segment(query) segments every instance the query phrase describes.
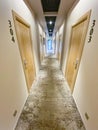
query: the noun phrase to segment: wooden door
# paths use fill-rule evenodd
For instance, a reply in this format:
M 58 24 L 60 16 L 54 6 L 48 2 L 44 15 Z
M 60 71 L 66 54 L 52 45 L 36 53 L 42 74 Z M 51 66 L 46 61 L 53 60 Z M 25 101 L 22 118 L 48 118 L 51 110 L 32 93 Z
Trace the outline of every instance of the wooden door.
M 62 35 L 59 36 L 59 40 L 58 51 L 58 57 L 59 63 L 61 60 L 61 53 L 62 47 L 61 49 L 62 45 Z
M 68 58 L 67 62 L 66 73 L 66 78 L 68 83 L 71 90 L 72 91 L 73 91 L 76 78 L 79 67 L 80 62 L 83 49 L 85 40 L 88 27 L 89 22 L 90 14 L 91 11 L 90 11 L 87 13 L 82 17 L 80 19 L 73 27 L 72 25 L 72 30 L 71 34 L 70 45 Z
M 43 38 L 41 34 L 40 37 L 40 60 L 42 63 L 44 56 L 44 51 Z
M 27 84 L 28 90 L 29 91 L 31 87 L 35 77 L 35 71 L 34 60 L 32 50 L 31 34 L 30 29 L 30 25 L 29 25 L 18 15 L 14 12 L 13 12 L 15 24 L 15 26 L 18 42 L 20 52 L 23 65 L 25 75 Z

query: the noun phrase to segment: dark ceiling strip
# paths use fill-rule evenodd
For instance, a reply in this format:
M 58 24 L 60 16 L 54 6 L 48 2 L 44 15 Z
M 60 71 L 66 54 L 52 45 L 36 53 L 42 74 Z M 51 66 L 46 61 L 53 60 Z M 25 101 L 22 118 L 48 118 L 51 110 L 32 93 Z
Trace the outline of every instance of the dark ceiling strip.
M 49 36 L 52 36 L 53 34 L 53 32 L 55 24 L 57 13 L 59 8 L 60 2 L 62 0 L 41 0 L 41 2 L 44 14 L 45 14 L 45 18 L 47 26 Z M 49 13 L 51 13 L 53 14 L 49 16 L 48 12 Z M 47 14 L 48 14 L 48 16 L 46 15 Z M 55 13 L 56 15 L 54 15 Z M 51 24 L 50 22 L 51 20 Z
M 56 16 L 45 16 L 45 18 L 48 30 L 49 36 L 52 36 L 55 24 L 56 18 Z M 51 21 L 51 25 L 50 23 Z
M 41 0 L 42 5 L 43 9 L 43 12 L 58 12 L 59 7 L 60 3 L 60 0 Z

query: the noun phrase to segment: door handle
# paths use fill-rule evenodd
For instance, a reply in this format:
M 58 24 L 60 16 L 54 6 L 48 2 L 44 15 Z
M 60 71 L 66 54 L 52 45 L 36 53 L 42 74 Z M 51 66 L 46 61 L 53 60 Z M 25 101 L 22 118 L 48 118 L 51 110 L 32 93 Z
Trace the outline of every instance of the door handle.
M 25 69 L 27 68 L 27 60 L 26 59 L 23 61 Z
M 74 68 L 77 69 L 79 62 L 79 61 L 80 60 L 76 59 Z
M 75 63 L 75 69 L 77 69 L 78 63 Z

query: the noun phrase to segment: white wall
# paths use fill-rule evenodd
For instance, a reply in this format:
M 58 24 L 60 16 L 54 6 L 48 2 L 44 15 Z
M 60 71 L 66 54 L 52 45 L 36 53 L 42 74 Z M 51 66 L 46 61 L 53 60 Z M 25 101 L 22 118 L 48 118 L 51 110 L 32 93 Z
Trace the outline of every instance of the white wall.
M 42 26 L 41 28 L 40 24 L 38 24 L 39 32 L 39 41 L 40 53 L 40 63 L 43 59 L 45 54 L 45 45 L 42 43 L 44 43 L 43 38 L 45 38 L 45 33 L 43 31 Z
M 63 23 L 59 29 L 56 34 L 56 53 L 57 59 L 60 54 L 61 56 L 62 46 L 63 42 L 64 28 L 65 23 Z M 61 37 L 61 41 L 60 39 Z
M 36 70 L 38 73 L 39 65 L 38 56 L 37 47 L 37 43 L 36 26 L 35 21 L 34 14 L 31 14 L 29 10 L 24 3 L 23 0 L 6 0 L 8 1 L 1 0 L 0 3 L 0 19 L 1 17 L 0 24 L 0 130 L 14 130 L 14 128 L 15 126 L 21 111 L 28 95 L 27 88 L 26 84 L 23 70 L 21 60 L 19 51 L 18 46 L 17 39 L 15 33 L 14 24 L 12 16 L 12 9 L 15 11 L 27 21 L 31 26 L 32 34 L 32 38 L 34 50 L 35 62 Z M 14 44 L 11 40 L 11 36 L 9 31 L 9 27 L 8 20 L 11 20 L 12 24 L 12 27 L 14 31 L 15 42 Z M 17 117 L 13 117 L 13 114 L 16 109 L 18 112 L 16 116 Z
M 70 36 L 71 26 L 84 14 L 89 10 L 92 9 L 91 17 L 89 26 L 88 33 L 86 39 L 82 57 L 79 70 L 78 73 L 73 94 L 73 96 L 77 105 L 81 115 L 86 127 L 86 130 L 97 130 L 98 128 L 98 100 L 97 102 L 98 96 L 98 58 L 98 20 L 98 13 L 97 15 L 98 9 L 98 1 L 96 0 L 80 0 L 80 1 L 75 8 L 71 11 L 70 12 L 67 19 L 66 31 L 65 48 L 63 55 L 63 60 L 62 69 L 65 74 L 65 70 L 67 55 Z M 95 18 L 96 22 L 96 24 L 94 28 L 94 32 L 92 37 L 93 37 L 91 42 L 89 44 L 88 42 L 89 36 L 89 32 L 91 28 L 92 22 Z M 85 117 L 85 112 L 87 112 L 89 116 L 89 120 L 87 121 Z

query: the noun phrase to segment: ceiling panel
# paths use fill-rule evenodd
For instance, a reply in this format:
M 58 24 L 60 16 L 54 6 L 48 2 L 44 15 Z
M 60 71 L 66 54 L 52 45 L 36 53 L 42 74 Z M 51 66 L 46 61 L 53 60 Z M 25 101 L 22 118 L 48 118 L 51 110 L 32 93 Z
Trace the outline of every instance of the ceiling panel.
M 43 12 L 57 12 L 59 8 L 60 2 L 60 0 L 41 0 L 42 5 L 43 9 Z
M 56 16 L 45 16 L 45 18 L 47 26 L 49 36 L 52 36 L 55 24 L 56 18 Z

